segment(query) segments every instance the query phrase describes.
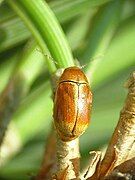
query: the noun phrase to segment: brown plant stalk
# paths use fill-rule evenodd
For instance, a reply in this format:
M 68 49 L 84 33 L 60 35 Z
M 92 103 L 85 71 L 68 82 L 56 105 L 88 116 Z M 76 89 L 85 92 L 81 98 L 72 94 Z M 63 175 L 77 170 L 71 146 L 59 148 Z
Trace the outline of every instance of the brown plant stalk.
M 126 180 L 131 180 L 135 179 L 135 157 L 133 158 L 132 158 L 124 162 L 118 166 L 116 166 L 112 172 L 107 176 L 106 175 L 105 180 L 117 180 L 121 179 Z
M 101 180 L 106 176 L 117 166 L 122 163 L 127 159 L 135 140 L 135 70 L 130 77 L 127 83 L 128 93 L 124 106 L 120 113 L 120 116 L 119 121 L 116 127 L 109 144 L 105 155 L 101 163 L 100 164 L 100 168 L 98 165 L 94 175 L 89 179 L 95 178 Z
M 62 140 L 61 140 L 58 135 L 57 140 L 57 166 L 56 173 L 53 177 L 52 179 L 60 180 L 79 179 L 79 161 L 80 157 L 79 148 L 79 138 L 77 138 L 71 141 L 66 142 Z
M 43 161 L 39 170 L 38 174 L 35 178 L 35 180 L 43 180 L 47 179 L 47 180 L 51 179 L 52 175 L 52 173 L 53 175 L 55 171 L 56 173 L 56 132 L 55 134 L 54 129 L 53 127 L 49 135 L 47 144 L 46 145 L 45 151 L 43 157 Z
M 12 76 L 9 81 L 7 85 L 3 91 L 0 95 L 0 147 L 2 143 L 5 133 L 10 121 L 12 116 L 19 104 L 22 97 L 25 93 L 26 90 L 24 85 L 25 83 L 25 79 L 21 74 L 17 73 L 17 74 Z

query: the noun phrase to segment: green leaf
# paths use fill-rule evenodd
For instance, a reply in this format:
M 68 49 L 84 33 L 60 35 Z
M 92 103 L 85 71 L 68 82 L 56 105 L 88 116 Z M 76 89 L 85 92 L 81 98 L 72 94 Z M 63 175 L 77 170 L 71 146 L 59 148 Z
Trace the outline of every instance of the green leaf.
M 53 13 L 45 2 L 39 0 L 38 3 L 35 0 L 31 2 L 27 0 L 21 1 L 22 0 L 16 1 L 12 1 L 8 0 L 7 2 L 11 3 L 10 4 L 23 19 L 23 20 L 30 29 L 43 51 L 44 53 L 44 47 L 46 43 L 48 45 L 47 46 L 52 56 L 57 63 L 57 67 L 62 67 L 71 66 L 75 63 L 73 63 L 73 58 L 71 52 L 70 47 L 69 47 L 63 32 L 56 18 Z M 50 70 L 54 71 L 53 65 L 52 61 L 47 63 L 50 65 Z

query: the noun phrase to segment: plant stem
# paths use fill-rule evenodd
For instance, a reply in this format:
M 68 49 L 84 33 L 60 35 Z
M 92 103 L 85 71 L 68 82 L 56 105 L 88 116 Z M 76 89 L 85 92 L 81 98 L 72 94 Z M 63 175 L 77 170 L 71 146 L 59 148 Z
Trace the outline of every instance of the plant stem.
M 77 138 L 74 140 L 67 142 L 62 141 L 57 135 L 57 174 L 57 179 L 65 178 L 66 179 L 79 179 L 79 160 L 80 156 L 79 151 L 79 138 Z
M 25 81 L 24 77 L 18 74 L 18 76 L 13 76 L 10 80 L 7 86 L 2 93 L 0 97 L 0 145 L 2 144 L 3 138 L 5 134 L 5 132 L 10 121 L 11 117 L 18 105 L 21 99 L 24 94 L 25 90 Z
M 42 49 L 45 54 L 47 52 L 45 51 L 44 51 L 46 44 L 48 48 L 51 54 L 51 55 L 57 63 L 56 65 L 58 68 L 63 67 L 74 65 L 73 59 L 71 51 L 64 34 L 55 16 L 51 10 L 46 2 L 44 1 L 39 0 L 38 2 L 35 0 L 31 1 L 27 0 L 23 0 L 15 1 L 7 0 L 7 1 L 14 9 L 19 15 L 23 20 L 33 34 L 37 41 L 39 45 Z M 50 69 L 50 73 L 55 71 L 54 62 L 53 62 L 49 60 L 47 63 Z
M 56 135 L 53 128 L 52 129 L 52 130 L 49 135 L 48 140 L 44 154 L 43 161 L 40 169 L 37 176 L 36 176 L 35 180 L 50 179 L 51 179 L 52 173 L 53 175 L 56 169 Z
M 108 147 L 104 158 L 101 163 L 101 165 L 99 179 L 103 179 L 103 177 L 109 173 L 112 169 L 120 164 L 126 160 L 134 143 L 135 139 L 135 71 L 134 71 L 131 76 L 127 84 L 128 90 L 129 91 L 127 97 L 126 102 L 125 100 L 125 105 L 121 111 L 120 116 L 120 118 L 112 137 Z
M 128 179 L 126 180 L 131 179 L 135 179 L 135 157 L 133 158 L 132 158 L 124 162 L 118 166 L 106 177 L 105 176 L 105 180 L 111 180 L 126 179 L 124 180 Z

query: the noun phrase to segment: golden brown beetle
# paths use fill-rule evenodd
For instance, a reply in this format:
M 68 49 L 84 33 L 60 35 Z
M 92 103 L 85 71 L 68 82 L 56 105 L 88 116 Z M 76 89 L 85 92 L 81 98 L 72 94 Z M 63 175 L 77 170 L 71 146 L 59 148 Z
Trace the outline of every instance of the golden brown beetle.
M 90 111 L 92 100 L 92 94 L 89 87 L 88 81 L 85 75 L 80 68 L 76 67 L 70 67 L 65 69 L 59 80 L 58 86 L 55 94 L 54 107 L 54 121 L 55 127 L 61 139 L 65 141 L 70 141 L 78 137 L 85 131 L 88 126 L 90 118 Z

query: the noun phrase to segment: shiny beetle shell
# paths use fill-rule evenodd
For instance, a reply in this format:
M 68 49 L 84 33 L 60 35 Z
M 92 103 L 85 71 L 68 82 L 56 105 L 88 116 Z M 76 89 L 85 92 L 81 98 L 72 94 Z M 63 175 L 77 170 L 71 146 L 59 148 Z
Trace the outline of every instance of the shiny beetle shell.
M 92 100 L 92 95 L 87 79 L 85 75 L 80 68 L 76 67 L 70 67 L 65 69 L 59 80 L 58 86 L 55 94 L 54 105 L 54 124 L 57 132 L 60 137 L 63 141 L 69 141 L 74 139 L 78 137 L 85 131 L 88 126 L 90 118 L 90 112 Z

